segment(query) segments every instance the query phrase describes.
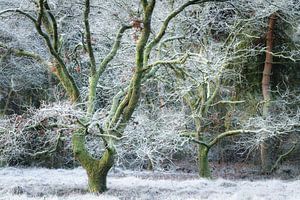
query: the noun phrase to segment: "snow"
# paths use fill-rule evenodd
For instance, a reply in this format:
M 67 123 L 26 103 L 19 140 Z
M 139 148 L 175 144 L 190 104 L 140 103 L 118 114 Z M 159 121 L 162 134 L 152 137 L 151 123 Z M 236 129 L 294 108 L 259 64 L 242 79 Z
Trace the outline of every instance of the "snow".
M 87 178 L 85 172 L 82 168 L 78 168 L 70 170 L 62 169 L 56 169 L 30 168 L 26 169 L 18 168 L 2 168 L 0 171 L 0 200 L 77 200 L 82 199 L 89 200 L 142 199 L 151 199 L 176 200 L 182 199 L 186 200 L 201 199 L 217 200 L 221 199 L 236 200 L 295 200 L 300 199 L 300 180 L 283 181 L 281 180 L 260 180 L 256 181 L 234 180 L 226 180 L 222 179 L 210 180 L 200 179 L 194 174 L 137 172 L 124 171 L 112 172 L 108 178 L 108 184 L 109 190 L 103 194 L 96 196 L 87 192 Z

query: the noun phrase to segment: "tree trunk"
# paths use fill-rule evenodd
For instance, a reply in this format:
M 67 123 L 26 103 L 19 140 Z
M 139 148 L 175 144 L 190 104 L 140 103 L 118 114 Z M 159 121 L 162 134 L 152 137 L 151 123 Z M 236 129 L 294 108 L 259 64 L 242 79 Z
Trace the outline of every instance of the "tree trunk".
M 270 92 L 270 79 L 272 68 L 273 57 L 272 53 L 274 36 L 274 30 L 276 19 L 276 13 L 275 13 L 270 16 L 269 20 L 266 44 L 266 55 L 264 68 L 263 72 L 262 85 L 262 90 L 264 101 L 265 101 L 263 111 L 263 115 L 267 115 L 269 111 L 269 102 L 271 97 Z
M 114 163 L 115 149 L 113 148 L 107 147 L 102 156 L 101 159 L 96 159 L 92 157 L 88 151 L 85 146 L 85 136 L 84 131 L 86 130 L 81 129 L 74 133 L 72 140 L 73 144 L 73 152 L 76 158 L 87 172 L 88 177 L 88 181 L 89 191 L 93 193 L 102 193 L 107 190 L 106 179 L 107 179 L 107 175 Z
M 260 144 L 260 152 L 261 164 L 263 173 L 268 173 L 270 172 L 273 165 L 273 161 L 274 157 L 273 152 L 275 148 L 273 145 L 275 144 L 269 139 Z
M 210 169 L 208 162 L 208 156 L 209 148 L 203 145 L 199 145 L 198 154 L 198 164 L 199 172 L 199 176 L 203 178 L 211 178 L 211 174 Z
M 263 116 L 265 116 L 266 117 L 269 113 L 270 101 L 271 97 L 270 92 L 270 79 L 272 68 L 273 57 L 272 53 L 274 36 L 274 30 L 276 19 L 276 13 L 274 13 L 270 16 L 269 20 L 267 36 L 266 45 L 266 56 L 264 68 L 263 72 L 262 85 L 262 91 L 264 100 L 263 111 Z M 270 143 L 270 141 L 264 141 L 260 146 L 260 153 L 262 168 L 264 173 L 265 173 L 269 172 L 272 166 L 272 156 L 271 158 L 272 150 L 274 149 Z
M 110 151 L 111 150 L 106 150 L 102 157 L 98 162 L 91 165 L 91 167 L 87 168 L 86 169 L 88 177 L 88 181 L 89 191 L 95 193 L 101 193 L 107 190 L 107 185 L 106 183 L 107 175 L 114 163 L 114 152 Z

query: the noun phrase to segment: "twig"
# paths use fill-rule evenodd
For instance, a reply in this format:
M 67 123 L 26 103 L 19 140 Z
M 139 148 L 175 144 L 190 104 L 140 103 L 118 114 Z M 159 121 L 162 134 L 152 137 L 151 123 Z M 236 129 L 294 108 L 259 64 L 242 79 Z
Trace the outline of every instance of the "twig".
M 270 173 L 275 172 L 273 171 L 277 169 L 280 162 L 285 159 L 288 155 L 294 151 L 297 145 L 297 141 L 287 152 L 279 156 L 275 163 L 270 171 Z

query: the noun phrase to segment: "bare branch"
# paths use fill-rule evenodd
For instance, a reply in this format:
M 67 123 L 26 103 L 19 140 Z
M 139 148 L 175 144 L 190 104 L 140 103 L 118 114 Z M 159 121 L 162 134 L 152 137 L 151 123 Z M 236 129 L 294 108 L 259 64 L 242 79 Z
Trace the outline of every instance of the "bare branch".
M 282 161 L 288 156 L 296 149 L 297 143 L 296 141 L 291 148 L 285 153 L 279 156 L 275 163 L 272 167 L 270 171 L 270 173 L 274 172 L 278 167 L 278 166 L 280 163 Z
M 34 17 L 27 13 L 21 10 L 17 9 L 8 9 L 0 12 L 0 16 L 6 13 L 15 12 L 20 14 L 26 17 L 32 21 L 32 22 L 36 23 L 37 21 Z
M 96 63 L 95 58 L 91 41 L 91 35 L 89 22 L 90 6 L 90 0 L 85 0 L 85 6 L 84 17 L 85 33 L 87 46 L 87 50 L 89 55 L 90 63 L 91 74 L 94 75 L 96 74 Z

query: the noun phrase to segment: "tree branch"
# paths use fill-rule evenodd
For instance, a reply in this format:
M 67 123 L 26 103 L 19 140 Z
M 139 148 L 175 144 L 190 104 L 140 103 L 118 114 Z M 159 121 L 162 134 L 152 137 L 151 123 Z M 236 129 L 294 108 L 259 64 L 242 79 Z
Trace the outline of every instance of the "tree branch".
M 94 54 L 91 41 L 91 35 L 89 22 L 90 6 L 90 0 L 85 0 L 85 6 L 84 17 L 85 33 L 87 46 L 88 56 L 89 54 L 90 63 L 91 75 L 95 75 L 96 73 L 96 63 Z
M 52 23 L 53 37 L 53 45 L 56 52 L 58 52 L 59 48 L 58 30 L 58 28 L 56 20 L 54 16 L 49 9 L 48 11 L 47 9 L 47 12 L 50 18 Z
M 107 67 L 108 64 L 115 56 L 120 47 L 121 40 L 124 32 L 128 29 L 132 27 L 130 26 L 123 25 L 119 30 L 117 34 L 112 48 L 108 55 L 106 55 L 106 56 L 100 64 L 98 71 L 94 72 L 92 72 L 89 83 L 89 89 L 88 104 L 87 113 L 90 115 L 94 111 L 96 95 L 96 87 L 100 77 L 103 73 Z M 90 49 L 91 51 L 93 50 L 91 49 Z
M 10 51 L 15 55 L 19 57 L 28 57 L 33 59 L 46 66 L 48 66 L 48 64 L 42 57 L 37 54 L 33 52 L 31 52 L 21 49 L 13 48 L 9 47 L 4 44 L 0 42 L 0 47 L 1 47 L 8 50 L 9 51 Z
M 223 101 L 219 101 L 215 103 L 210 105 L 210 106 L 214 106 L 220 104 L 234 104 L 245 103 L 245 101 L 231 101 L 221 100 Z
M 125 31 L 133 27 L 128 25 L 124 25 L 119 29 L 117 34 L 112 48 L 108 55 L 104 58 L 102 62 L 101 62 L 97 72 L 97 76 L 100 77 L 105 70 L 108 64 L 115 56 L 120 47 L 121 40 L 123 35 Z
M 38 21 L 34 18 L 34 17 L 27 13 L 21 10 L 17 9 L 6 9 L 8 10 L 4 10 L 0 12 L 0 15 L 2 15 L 6 13 L 13 12 L 19 13 L 20 14 L 26 17 L 35 23 Z
M 200 145 L 203 145 L 209 149 L 211 146 L 205 142 L 197 140 L 197 139 L 192 138 L 191 140 L 190 138 L 191 141 L 196 143 Z
M 145 52 L 144 61 L 147 65 L 148 60 L 150 56 L 151 51 L 160 41 L 165 34 L 167 28 L 171 20 L 184 10 L 186 8 L 191 5 L 208 2 L 213 1 L 215 0 L 191 0 L 189 1 L 188 1 L 175 10 L 165 18 L 161 27 L 159 31 L 154 38 L 147 46 Z M 221 2 L 225 1 L 227 0 L 218 0 L 216 1 Z
M 144 71 L 146 71 L 155 66 L 165 64 L 181 64 L 185 63 L 185 62 L 187 59 L 189 55 L 190 54 L 185 53 L 187 54 L 185 54 L 181 57 L 173 60 L 160 60 L 146 66 L 148 67 L 144 68 Z
M 233 136 L 240 134 L 247 133 L 254 133 L 258 131 L 250 130 L 246 130 L 240 129 L 238 130 L 233 130 L 224 132 L 220 134 L 216 137 L 210 142 L 209 143 L 208 145 L 210 148 L 216 144 L 222 139 L 226 137 Z
M 285 153 L 279 156 L 275 163 L 270 171 L 271 174 L 274 170 L 276 170 L 280 162 L 283 160 L 291 153 L 296 149 L 297 143 L 298 142 L 294 143 L 292 147 Z

